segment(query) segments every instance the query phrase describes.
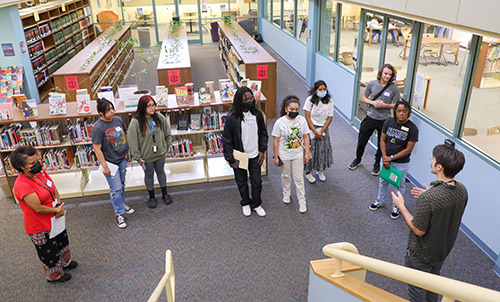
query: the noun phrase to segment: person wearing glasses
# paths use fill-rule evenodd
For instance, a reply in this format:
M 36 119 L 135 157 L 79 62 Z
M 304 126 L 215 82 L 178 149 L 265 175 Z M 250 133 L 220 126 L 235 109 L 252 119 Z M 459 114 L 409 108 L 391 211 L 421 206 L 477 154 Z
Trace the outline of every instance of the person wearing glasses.
M 160 113 L 156 113 L 156 102 L 151 96 L 145 95 L 140 98 L 136 112 L 129 125 L 129 133 L 128 138 L 130 151 L 133 159 L 141 165 L 145 171 L 145 183 L 149 194 L 149 198 L 146 205 L 150 208 L 156 208 L 157 202 L 154 191 L 154 175 L 155 171 L 162 191 L 162 199 L 167 206 L 173 201 L 167 190 L 167 177 L 164 169 L 165 163 L 165 156 L 171 144 L 171 129 L 166 117 Z
M 11 153 L 10 160 L 13 167 L 20 173 L 15 182 L 13 191 L 23 213 L 25 231 L 29 236 L 36 248 L 36 251 L 41 262 L 46 278 L 48 282 L 64 282 L 70 280 L 71 275 L 63 270 L 74 269 L 78 265 L 76 261 L 71 260 L 71 255 L 68 238 L 64 222 L 62 222 L 62 227 L 56 227 L 56 224 L 60 226 L 60 219 L 64 216 L 66 211 L 64 205 L 61 201 L 59 193 L 53 181 L 44 169 L 43 169 L 38 157 L 37 152 L 32 146 L 20 147 Z
M 261 193 L 262 189 L 261 170 L 268 144 L 268 135 L 264 118 L 262 112 L 256 108 L 254 96 L 250 88 L 243 86 L 238 89 L 234 96 L 232 110 L 226 118 L 223 135 L 223 151 L 225 159 L 234 170 L 235 179 L 242 199 L 240 202 L 244 216 L 250 216 L 253 209 L 259 217 L 264 217 L 266 213 L 262 206 Z M 252 190 L 252 197 L 250 198 L 248 182 L 247 170 L 239 168 L 239 164 L 234 157 L 234 150 L 242 152 L 248 155 L 248 169 Z
M 393 167 L 402 173 L 399 190 L 403 196 L 405 192 L 405 181 L 407 173 L 409 169 L 410 157 L 412 151 L 418 139 L 419 132 L 417 126 L 409 120 L 411 113 L 411 106 L 408 102 L 400 100 L 394 106 L 394 113 L 392 118 L 388 118 L 385 122 L 382 129 L 382 133 L 380 141 L 380 148 L 382 155 L 382 159 L 383 167 L 388 170 Z M 389 183 L 380 177 L 379 182 L 379 186 L 377 199 L 369 206 L 370 210 L 374 211 L 384 206 L 389 188 Z M 397 219 L 400 215 L 400 209 L 392 203 L 391 219 Z

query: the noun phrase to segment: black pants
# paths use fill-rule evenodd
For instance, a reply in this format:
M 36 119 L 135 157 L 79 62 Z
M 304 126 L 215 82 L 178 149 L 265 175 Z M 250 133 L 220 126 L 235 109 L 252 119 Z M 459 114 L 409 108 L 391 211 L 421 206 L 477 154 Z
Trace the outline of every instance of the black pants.
M 375 156 L 375 165 L 380 165 L 381 156 L 380 145 L 380 140 L 382 132 L 382 128 L 385 120 L 377 120 L 370 117 L 366 115 L 366 118 L 362 121 L 359 132 L 358 139 L 356 154 L 357 159 L 361 160 L 365 150 L 365 148 L 370 138 L 374 131 L 377 131 L 378 142 L 377 149 Z
M 430 264 L 422 261 L 413 255 L 408 250 L 404 258 L 404 265 L 407 267 L 430 273 L 440 275 L 440 270 L 442 266 L 444 261 L 439 262 Z M 439 294 L 435 293 L 410 284 L 408 284 L 408 294 L 411 302 L 422 302 L 420 301 L 429 302 L 437 302 L 439 299 Z
M 242 207 L 243 206 L 250 205 L 251 208 L 255 208 L 261 205 L 261 194 L 262 188 L 261 171 L 261 167 L 258 163 L 259 156 L 249 160 L 248 167 L 248 171 L 250 175 L 250 180 L 252 188 L 252 199 L 250 196 L 248 182 L 247 170 L 241 169 L 234 169 L 235 179 L 242 199 L 240 203 Z

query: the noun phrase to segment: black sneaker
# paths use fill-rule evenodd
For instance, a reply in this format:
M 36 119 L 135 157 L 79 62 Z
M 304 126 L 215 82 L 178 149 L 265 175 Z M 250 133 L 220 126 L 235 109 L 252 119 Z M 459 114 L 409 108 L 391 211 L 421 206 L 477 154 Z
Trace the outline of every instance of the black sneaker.
M 46 280 L 50 283 L 57 282 L 65 282 L 71 279 L 72 275 L 68 273 L 64 273 L 59 279 L 55 280 Z
M 393 208 L 391 212 L 391 218 L 394 219 L 398 219 L 400 216 L 400 211 L 397 207 L 393 207 Z
M 122 229 L 127 227 L 127 225 L 123 216 L 121 215 L 117 215 L 116 218 L 116 222 L 118 227 Z
M 374 176 L 379 176 L 380 174 L 380 169 L 381 169 L 380 165 L 374 165 L 371 173 Z
M 68 266 L 64 267 L 63 268 L 63 269 L 67 269 L 70 270 L 75 268 L 79 265 L 78 264 L 76 261 L 72 260 L 71 261 Z
M 162 200 L 163 200 L 166 205 L 167 203 L 167 205 L 172 203 L 173 201 L 173 200 L 169 194 L 165 194 L 167 195 L 162 195 Z
M 355 169 L 361 164 L 361 160 L 360 160 L 356 158 L 352 161 L 352 163 L 348 165 L 348 167 L 350 170 L 354 170 Z
M 375 200 L 369 207 L 370 210 L 374 211 L 385 205 L 379 202 L 377 201 L 379 200 Z
M 147 202 L 147 206 L 152 209 L 155 208 L 156 208 L 157 204 L 157 202 L 156 198 L 150 198 Z

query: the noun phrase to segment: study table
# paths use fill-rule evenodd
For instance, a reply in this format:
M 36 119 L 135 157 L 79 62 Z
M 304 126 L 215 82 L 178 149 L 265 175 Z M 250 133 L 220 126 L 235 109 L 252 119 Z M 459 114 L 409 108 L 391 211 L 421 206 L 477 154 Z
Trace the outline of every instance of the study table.
M 368 42 L 368 46 L 371 46 L 372 38 L 372 31 L 374 30 L 378 30 L 382 31 L 383 27 L 381 26 L 374 28 L 365 28 L 367 29 L 369 33 Z M 389 26 L 388 30 L 398 30 L 401 28 L 399 27 L 393 26 Z M 379 34 L 382 35 L 382 33 Z M 398 38 L 398 35 L 397 36 Z
M 432 38 L 422 38 L 421 46 L 422 44 L 422 46 L 431 44 L 436 42 L 441 43 L 440 53 L 439 54 L 439 58 L 443 57 L 442 56 L 443 50 L 443 46 L 446 44 L 460 43 L 458 41 L 447 38 L 438 38 L 434 37 Z M 406 38 L 405 40 L 405 44 L 403 52 L 403 58 L 405 61 L 406 57 L 406 53 L 407 47 L 409 42 L 411 42 L 411 38 Z M 457 60 L 458 56 L 459 48 L 457 48 L 457 52 L 455 54 L 455 59 L 454 63 L 457 64 Z

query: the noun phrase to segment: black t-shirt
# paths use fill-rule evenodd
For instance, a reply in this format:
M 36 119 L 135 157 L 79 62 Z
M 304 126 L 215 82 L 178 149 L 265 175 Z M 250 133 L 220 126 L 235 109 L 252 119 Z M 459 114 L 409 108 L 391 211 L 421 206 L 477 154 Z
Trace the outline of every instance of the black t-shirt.
M 399 124 L 393 116 L 385 121 L 383 126 L 382 131 L 386 136 L 386 152 L 388 156 L 396 154 L 405 149 L 406 149 L 408 142 L 418 142 L 418 129 L 414 123 L 409 120 L 403 124 Z M 410 161 L 410 155 L 402 158 L 394 159 L 393 162 L 400 163 L 405 163 Z

